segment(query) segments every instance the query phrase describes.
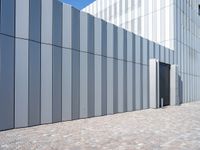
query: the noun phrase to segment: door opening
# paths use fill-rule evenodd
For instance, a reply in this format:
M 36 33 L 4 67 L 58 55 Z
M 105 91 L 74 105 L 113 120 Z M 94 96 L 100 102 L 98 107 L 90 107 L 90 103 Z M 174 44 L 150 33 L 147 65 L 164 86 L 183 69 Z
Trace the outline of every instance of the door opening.
M 159 92 L 160 90 L 159 96 L 160 94 L 159 103 L 160 107 L 166 106 L 170 105 L 170 65 L 168 64 L 163 63 L 159 63 L 159 89 L 160 87 Z

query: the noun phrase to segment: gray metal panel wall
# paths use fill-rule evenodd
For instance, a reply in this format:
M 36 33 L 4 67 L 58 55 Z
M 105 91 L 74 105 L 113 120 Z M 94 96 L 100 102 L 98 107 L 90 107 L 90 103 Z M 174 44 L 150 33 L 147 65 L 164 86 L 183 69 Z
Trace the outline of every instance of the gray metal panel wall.
M 95 57 L 94 54 L 94 17 L 90 15 L 88 15 L 88 30 L 87 28 L 88 34 L 87 32 L 88 38 L 87 42 L 88 54 L 88 85 L 88 117 L 92 117 L 95 116 L 95 89 L 94 91 L 95 85 L 95 74 L 94 67 L 95 69 L 94 62 L 95 62 L 94 57 Z
M 88 77 L 89 73 L 88 75 L 88 54 L 86 53 L 80 53 L 80 118 L 84 118 L 88 117 L 88 88 L 89 88 L 88 84 L 88 80 L 91 80 Z
M 124 30 L 123 33 L 124 34 L 123 39 L 123 102 L 124 100 L 123 104 L 124 102 L 123 107 L 123 111 L 126 112 L 127 110 L 127 31 Z
M 63 48 L 62 55 L 62 119 L 63 121 L 67 120 L 71 120 L 72 118 L 72 86 L 72 57 L 72 53 L 71 49 L 67 49 Z
M 80 13 L 77 9 L 73 8 L 72 9 L 72 119 L 78 119 L 80 116 L 80 51 L 79 53 L 80 47 Z
M 28 42 L 27 40 L 17 39 L 15 41 L 15 126 L 16 128 L 20 127 L 24 127 L 28 126 Z
M 80 52 L 81 50 L 80 57 L 80 118 L 84 118 L 88 117 L 88 52 L 87 54 L 88 48 L 88 15 L 86 13 L 82 12 L 80 12 L 80 25 L 81 23 L 80 30 Z
M 29 99 L 28 104 L 28 112 L 29 122 L 28 124 L 29 126 L 38 125 L 42 122 L 40 120 L 41 116 L 41 77 L 41 47 L 40 43 L 29 41 L 29 51 L 28 56 L 29 54 L 28 61 L 29 66 L 28 70 L 29 72 L 28 79 L 29 83 L 28 90 Z
M 136 35 L 134 34 L 132 34 L 133 38 L 132 36 L 132 79 L 133 77 L 132 82 L 132 87 L 133 85 L 132 89 L 133 87 L 132 91 L 133 99 L 132 97 L 133 105 L 133 110 L 135 110 L 136 101 L 135 96 L 135 91 L 136 93 L 135 88 L 136 90 L 135 81 L 135 66 L 136 62 L 135 64 L 136 57 L 135 59 L 136 51 L 135 53 L 136 45 L 136 39 L 135 41 Z
M 107 114 L 113 114 L 113 66 L 114 60 L 113 62 L 114 42 L 114 34 L 113 25 L 111 24 L 107 24 L 107 32 L 108 30 L 107 35 L 107 58 L 108 56 L 107 61 Z
M 29 8 L 30 6 L 29 11 L 29 39 L 32 40 L 39 42 L 41 41 L 41 0 L 29 0 Z
M 53 71 L 52 76 L 52 91 L 53 89 L 52 96 L 52 116 L 53 122 L 58 122 L 62 120 L 62 48 L 59 46 L 62 46 L 62 8 L 62 4 L 60 1 L 54 0 L 53 3 L 53 27 L 52 31 L 53 35 L 53 50 L 52 61 L 53 65 L 52 67 Z
M 9 0 L 5 1 L 1 1 L 1 32 L 14 36 L 14 31 L 16 28 L 16 49 L 15 62 L 16 68 L 12 63 L 14 55 L 14 45 L 5 45 L 7 41 L 15 42 L 8 38 L 1 38 L 1 67 L 1 80 L 0 91 L 1 93 L 0 98 L 8 97 L 9 101 L 4 105 L 10 112 L 6 112 L 10 119 L 5 121 L 0 130 L 14 127 L 14 116 L 16 117 L 15 122 L 16 127 L 22 127 L 54 122 L 97 116 L 135 110 L 144 109 L 149 107 L 149 77 L 148 72 L 149 68 L 148 58 L 157 58 L 164 62 L 174 63 L 174 51 L 169 50 L 134 34 L 82 12 L 68 5 L 55 0 L 19 0 L 13 1 Z M 195 87 L 195 78 L 190 75 L 183 74 L 182 81 L 183 79 L 184 101 L 187 99 L 194 100 L 193 88 L 189 88 L 189 86 Z M 185 46 L 180 54 L 185 59 L 186 55 L 192 55 L 185 62 L 181 62 L 182 58 L 178 59 L 179 65 L 186 64 L 181 69 L 185 72 L 196 72 L 189 64 L 194 64 L 193 60 L 195 52 L 190 53 L 188 48 Z M 13 92 L 15 88 L 15 100 L 11 93 L 9 96 L 6 91 Z M 14 28 L 14 15 L 16 16 L 16 25 Z M 7 69 L 5 65 L 7 62 L 11 68 Z M 4 51 L 4 47 L 8 47 L 9 51 Z M 8 85 L 5 85 L 4 81 L 8 81 Z M 16 14 L 14 14 L 16 3 Z M 3 108 L 1 111 L 8 111 Z M 14 68 L 16 72 L 14 77 Z M 11 11 L 6 8 L 10 7 Z M 9 15 L 9 19 L 5 18 Z
M 142 87 L 141 82 L 141 65 L 139 64 L 135 64 L 135 108 L 136 110 L 140 110 L 142 106 L 141 105 L 142 98 L 141 95 L 141 85 Z
M 62 7 L 63 9 L 62 4 L 61 2 L 57 0 L 53 0 L 53 19 L 52 34 L 53 37 L 52 38 L 53 42 L 52 40 L 53 45 L 60 46 L 62 46 L 62 16 L 63 12 Z
M 80 115 L 80 52 L 73 50 L 72 53 L 72 119 L 79 119 Z
M 118 60 L 118 112 L 123 112 L 124 110 L 123 111 L 124 107 L 124 103 L 123 88 L 124 84 L 123 83 L 124 79 L 123 81 L 123 61 L 122 60 Z M 120 50 L 119 48 L 118 50 Z
M 71 21 L 72 25 L 72 49 L 79 50 L 80 50 L 80 13 L 77 9 L 73 8 L 72 9 L 72 15 L 71 19 L 72 17 L 72 23 Z
M 102 77 L 101 73 L 102 67 L 101 67 L 102 65 L 101 60 L 102 62 L 101 57 L 102 56 L 96 55 L 95 56 L 95 116 L 100 116 L 102 113 L 102 103 L 101 98 L 102 100 L 101 96 L 102 97 L 101 93 L 102 89 L 101 86 L 102 88 L 102 81 L 101 83 L 102 78 L 101 75 Z
M 52 44 L 52 30 L 53 22 L 52 24 L 53 16 L 52 18 L 53 10 L 53 0 L 42 0 L 41 3 L 42 1 L 41 14 L 41 42 L 43 43 L 47 43 Z
M 100 41 L 101 41 L 102 27 L 101 28 L 102 24 L 102 20 L 95 18 L 94 23 L 95 21 L 94 25 L 95 23 L 95 28 L 94 26 L 95 30 L 94 28 L 95 33 L 94 37 L 95 43 L 95 54 L 100 54 L 101 56 L 101 53 L 102 45 Z
M 101 68 L 102 66 L 101 74 L 102 74 L 101 78 L 102 78 L 101 80 L 102 84 L 101 88 L 102 88 L 101 90 L 102 94 L 101 92 L 102 98 L 101 96 L 102 100 L 102 115 L 106 115 L 107 113 L 107 23 L 103 21 L 102 22 L 102 35 L 101 39 L 102 37 L 101 43 L 102 41 L 102 51 L 101 64 L 102 62 Z
M 118 112 L 123 112 L 124 110 L 123 111 L 124 107 L 124 97 L 123 95 L 124 91 L 123 86 L 124 88 L 124 77 L 123 79 L 124 72 L 123 68 L 124 64 L 124 54 L 123 50 L 124 46 L 123 48 L 124 42 L 124 36 L 123 29 L 119 28 L 118 29 L 118 57 L 117 55 L 118 61 Z
M 29 39 L 34 41 L 29 41 L 29 60 L 28 58 L 29 66 L 29 73 L 28 78 L 29 82 L 28 95 L 29 99 L 28 104 L 28 125 L 30 126 L 37 125 L 41 123 L 41 71 L 41 55 L 41 43 L 37 43 L 41 41 L 41 1 L 39 0 L 29 0 Z M 32 42 L 35 41 L 37 42 Z
M 127 32 L 127 42 L 126 40 L 127 44 L 127 111 L 132 111 L 133 109 L 133 98 L 134 100 L 133 95 L 133 34 L 129 32 Z
M 114 46 L 113 53 L 114 60 L 113 63 L 113 113 L 117 113 L 118 111 L 118 59 L 117 61 L 118 55 L 118 29 L 115 25 L 114 28 L 114 38 L 113 40 L 114 44 L 113 48 Z
M 53 46 L 52 63 L 53 63 L 52 70 L 53 68 L 52 79 L 52 97 L 52 109 L 53 117 L 52 115 L 53 122 L 58 122 L 62 120 L 62 73 L 62 48 L 55 46 Z
M 15 61 L 14 42 L 14 38 L 2 35 L 0 35 L 0 123 L 0 130 L 11 129 L 9 128 L 14 128 L 14 80 L 15 64 L 14 59 Z
M 71 46 L 72 43 L 71 41 L 72 39 L 72 22 L 71 24 L 72 19 L 71 16 L 72 18 L 71 6 L 66 4 L 63 4 L 63 8 L 62 21 L 63 25 L 62 23 L 62 46 L 65 48 L 71 48 L 72 44 Z
M 41 44 L 41 124 L 47 123 L 51 123 L 52 121 L 52 45 Z
M 94 29 L 95 33 L 94 38 L 94 44 L 95 56 L 94 60 L 95 68 L 95 116 L 100 116 L 102 113 L 102 100 L 101 102 L 102 97 L 101 93 L 102 89 L 102 81 L 101 83 L 102 76 L 101 78 L 102 63 L 101 56 L 99 56 L 103 53 L 101 52 L 102 46 L 101 38 L 102 34 L 102 20 L 95 18 L 94 23 Z
M 11 35 L 9 36 L 13 36 L 15 35 L 14 31 L 15 31 L 14 23 L 15 13 L 15 1 L 11 0 L 2 0 L 0 1 L 1 5 L 0 3 L 1 8 L 0 9 L 1 9 L 0 16 L 1 14 L 0 19 L 0 32 L 4 34 Z
M 18 37 L 28 39 L 29 37 L 29 0 L 15 0 L 16 2 L 16 7 L 15 14 L 16 12 L 15 16 L 16 15 L 15 21 L 16 19 L 15 24 L 15 31 L 16 37 Z
M 147 103 L 149 103 L 148 94 L 148 67 L 146 65 L 142 65 L 142 70 L 143 68 L 142 75 L 143 73 L 142 78 L 142 85 L 143 89 L 142 87 L 143 95 L 143 97 L 142 95 L 143 99 L 143 109 L 147 109 L 149 104 Z
M 88 14 L 84 13 L 85 12 L 80 12 L 80 25 L 81 23 L 80 30 L 80 40 L 81 38 L 80 43 L 80 47 L 81 51 L 83 51 L 87 52 L 88 50 Z

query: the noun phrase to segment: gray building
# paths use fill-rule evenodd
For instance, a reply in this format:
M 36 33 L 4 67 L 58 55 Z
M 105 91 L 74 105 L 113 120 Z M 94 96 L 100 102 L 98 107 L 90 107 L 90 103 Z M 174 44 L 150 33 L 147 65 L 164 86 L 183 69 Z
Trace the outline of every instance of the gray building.
M 105 115 L 137 110 L 160 107 L 161 104 L 160 97 L 164 98 L 164 105 L 173 104 L 175 105 L 179 99 L 177 89 L 179 84 L 177 78 L 175 59 L 175 51 L 141 37 L 133 33 L 85 13 L 74 8 L 57 0 L 1 0 L 0 21 L 0 130 L 32 126 L 37 125 Z M 169 76 L 165 80 L 171 85 L 167 85 L 162 79 L 165 75 L 162 70 L 166 71 Z M 162 83 L 167 87 L 163 90 L 168 90 L 168 95 L 162 95 Z

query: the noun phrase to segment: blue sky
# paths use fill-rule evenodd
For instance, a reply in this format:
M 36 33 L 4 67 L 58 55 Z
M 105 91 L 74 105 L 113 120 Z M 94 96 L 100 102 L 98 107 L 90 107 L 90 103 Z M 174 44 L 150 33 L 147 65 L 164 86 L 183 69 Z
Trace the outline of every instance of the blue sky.
M 60 0 L 71 5 L 75 7 L 75 8 L 82 9 L 83 8 L 94 1 L 96 0 Z

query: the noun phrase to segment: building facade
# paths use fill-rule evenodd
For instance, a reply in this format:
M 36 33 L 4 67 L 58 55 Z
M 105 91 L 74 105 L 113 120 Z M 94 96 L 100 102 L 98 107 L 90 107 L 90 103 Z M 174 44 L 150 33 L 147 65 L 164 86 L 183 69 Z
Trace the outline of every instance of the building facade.
M 199 69 L 200 61 L 200 7 L 200 0 L 108 0 L 97 0 L 82 10 L 87 12 L 97 17 L 105 20 L 143 37 L 155 42 L 169 49 L 174 50 L 175 54 L 175 62 L 178 66 L 179 79 L 180 81 L 179 94 L 182 102 L 187 102 L 192 101 L 199 100 L 200 96 L 198 91 L 200 83 L 200 73 Z
M 165 47 L 110 23 L 78 10 L 57 0 L 0 0 L 1 9 L 0 12 L 0 130 L 32 126 L 37 125 L 78 119 L 105 115 L 150 108 L 151 104 L 150 83 L 151 77 L 149 73 L 151 69 L 149 59 L 155 59 L 163 63 L 170 65 L 176 64 L 176 50 Z M 199 79 L 194 83 L 199 86 Z M 197 100 L 199 96 L 197 92 L 198 96 L 191 100 Z M 196 79 L 198 79 L 199 75 L 195 75 Z M 173 93 L 173 87 L 169 90 Z M 176 88 L 173 84 L 176 80 L 171 85 Z

